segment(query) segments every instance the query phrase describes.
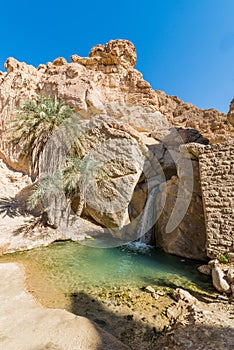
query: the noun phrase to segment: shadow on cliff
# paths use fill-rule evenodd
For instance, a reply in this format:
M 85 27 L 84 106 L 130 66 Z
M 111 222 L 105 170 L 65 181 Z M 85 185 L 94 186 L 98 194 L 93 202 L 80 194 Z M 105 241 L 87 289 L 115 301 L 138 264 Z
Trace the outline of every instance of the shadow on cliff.
M 0 215 L 7 216 L 11 218 L 22 215 L 20 211 L 20 208 L 18 200 L 14 197 L 1 197 L 0 200 Z

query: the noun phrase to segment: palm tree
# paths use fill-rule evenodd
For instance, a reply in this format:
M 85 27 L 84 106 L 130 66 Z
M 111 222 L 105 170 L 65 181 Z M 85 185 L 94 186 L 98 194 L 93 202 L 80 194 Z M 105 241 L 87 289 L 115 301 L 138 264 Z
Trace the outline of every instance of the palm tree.
M 86 204 L 86 194 L 90 186 L 90 182 L 96 179 L 104 178 L 108 177 L 107 173 L 103 171 L 100 167 L 101 164 L 97 161 L 88 156 L 80 159 L 74 150 L 73 156 L 68 157 L 64 169 L 63 167 L 62 176 L 63 185 L 66 196 L 70 198 L 74 197 L 79 196 L 79 204 L 76 210 L 76 215 L 81 216 L 83 210 Z
M 62 177 L 61 172 L 57 172 L 57 173 L 52 175 L 52 174 L 41 177 L 40 177 L 38 181 L 32 185 L 30 193 L 27 204 L 27 209 L 29 210 L 33 210 L 43 199 L 44 195 L 50 196 L 58 194 L 62 189 L 63 191 L 62 181 Z
M 19 108 L 16 109 L 14 113 L 14 120 L 10 123 L 11 141 L 14 147 L 19 145 L 22 149 L 21 156 L 27 157 L 30 162 L 32 173 L 38 174 L 38 168 L 39 158 L 48 140 L 55 130 L 59 128 L 63 123 L 74 116 L 74 109 L 66 104 L 64 101 L 55 96 L 43 95 L 38 95 L 35 100 L 27 100 L 23 101 Z
M 28 205 L 31 210 L 39 201 L 52 196 L 59 199 L 59 193 L 64 192 L 67 198 L 71 199 L 77 196 L 80 198 L 76 214 L 80 216 L 85 205 L 85 193 L 89 185 L 91 179 L 103 177 L 107 175 L 100 169 L 98 162 L 87 156 L 81 159 L 79 158 L 80 150 L 80 145 L 79 141 L 85 136 L 85 129 L 83 130 L 78 117 L 73 108 L 69 106 L 62 100 L 55 96 L 42 95 L 38 95 L 35 100 L 29 100 L 23 101 L 19 108 L 15 110 L 14 119 L 11 123 L 10 129 L 12 136 L 11 141 L 14 147 L 21 146 L 21 155 L 28 158 L 31 166 L 31 173 L 35 178 L 40 175 L 38 182 L 34 184 Z M 40 156 L 43 152 L 45 146 L 52 135 L 56 135 L 61 138 L 59 144 L 65 147 L 65 156 L 69 154 L 62 169 L 54 168 L 52 174 L 39 174 L 39 168 Z
M 39 179 L 39 181 L 33 186 L 31 195 L 30 195 L 28 203 L 28 208 L 32 209 L 42 200 L 45 195 L 50 196 L 63 191 L 68 199 L 72 200 L 72 199 L 78 196 L 79 198 L 79 204 L 77 208 L 75 214 L 80 217 L 86 204 L 85 197 L 86 192 L 88 189 L 91 181 L 96 178 L 96 179 L 107 178 L 108 174 L 101 169 L 100 168 L 100 163 L 91 159 L 87 156 L 82 159 L 79 158 L 75 150 L 72 149 L 73 153 L 66 158 L 65 164 L 62 170 L 52 175 L 48 175 Z

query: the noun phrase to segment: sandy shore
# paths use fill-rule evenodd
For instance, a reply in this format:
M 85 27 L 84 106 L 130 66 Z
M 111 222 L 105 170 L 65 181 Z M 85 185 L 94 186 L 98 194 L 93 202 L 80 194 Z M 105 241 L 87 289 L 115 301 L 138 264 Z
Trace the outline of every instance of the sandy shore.
M 8 264 L 0 264 L 0 281 L 1 279 L 0 289 L 0 348 L 6 350 L 111 350 L 127 350 L 128 348 L 111 335 L 101 329 L 96 325 L 86 318 L 75 315 L 64 310 L 54 309 L 48 309 L 42 306 L 26 291 L 24 281 L 25 276 L 22 268 L 12 262 Z

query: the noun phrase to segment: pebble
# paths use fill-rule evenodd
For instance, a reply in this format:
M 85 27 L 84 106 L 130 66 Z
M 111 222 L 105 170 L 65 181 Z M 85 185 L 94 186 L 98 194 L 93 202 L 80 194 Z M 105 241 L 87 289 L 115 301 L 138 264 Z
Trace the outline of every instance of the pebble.
M 211 275 L 211 270 L 209 266 L 210 265 L 202 265 L 198 267 L 198 271 L 203 274 L 207 275 Z
M 211 315 L 212 313 L 212 311 L 207 310 L 203 310 L 202 313 L 204 315 Z
M 222 295 L 218 295 L 217 298 L 218 300 L 227 301 L 229 300 L 228 297 Z
M 155 289 L 153 287 L 149 286 L 147 286 L 146 288 L 145 286 L 145 291 L 149 293 L 156 293 Z

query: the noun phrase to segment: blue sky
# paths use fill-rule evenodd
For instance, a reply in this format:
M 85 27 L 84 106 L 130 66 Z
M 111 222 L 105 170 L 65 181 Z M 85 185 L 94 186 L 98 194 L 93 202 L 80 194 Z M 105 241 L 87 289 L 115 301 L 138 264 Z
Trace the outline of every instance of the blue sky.
M 36 66 L 40 63 L 51 61 L 60 56 L 67 58 L 76 53 L 82 56 L 87 56 L 91 47 L 99 43 L 104 44 L 111 39 L 127 39 L 133 42 L 137 50 L 138 58 L 137 68 L 143 73 L 144 78 L 150 82 L 153 88 L 162 90 L 171 95 L 177 95 L 180 99 L 194 104 L 202 108 L 209 108 L 213 107 L 224 112 L 228 111 L 230 101 L 234 96 L 234 0 L 156 0 L 134 1 L 130 0 L 108 1 L 79 1 L 44 0 L 38 1 L 20 0 L 13 0 L 3 5 L 0 26 L 1 32 L 0 69 L 2 70 L 7 57 L 11 56 Z

